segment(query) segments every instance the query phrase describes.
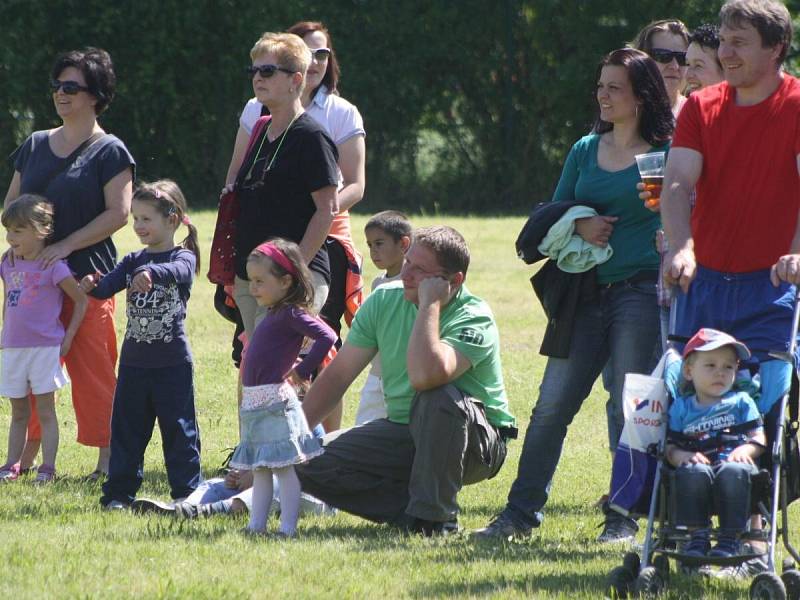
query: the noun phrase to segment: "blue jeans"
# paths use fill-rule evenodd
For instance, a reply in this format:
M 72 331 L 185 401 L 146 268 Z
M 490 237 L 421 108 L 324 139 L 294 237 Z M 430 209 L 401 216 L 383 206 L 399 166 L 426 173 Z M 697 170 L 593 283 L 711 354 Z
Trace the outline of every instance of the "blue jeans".
M 549 358 L 539 392 L 539 397 L 526 433 L 516 479 L 511 489 L 504 514 L 520 525 L 539 526 L 543 517 L 541 511 L 547 500 L 568 427 L 609 359 L 613 366 L 611 393 L 612 403 L 608 410 L 613 428 L 609 437 L 615 448 L 623 427 L 622 392 L 625 373 L 649 373 L 655 365 L 656 348 L 660 343 L 659 311 L 654 282 L 621 283 L 609 287 L 600 287 L 598 301 L 579 306 L 575 319 L 568 359 Z
M 744 530 L 750 515 L 750 500 L 751 476 L 758 472 L 758 467 L 749 464 L 732 462 L 723 462 L 716 465 L 695 464 L 680 466 L 672 473 L 674 485 L 670 491 L 671 512 L 675 524 L 693 527 L 709 527 L 712 510 L 719 515 L 719 526 L 731 535 Z

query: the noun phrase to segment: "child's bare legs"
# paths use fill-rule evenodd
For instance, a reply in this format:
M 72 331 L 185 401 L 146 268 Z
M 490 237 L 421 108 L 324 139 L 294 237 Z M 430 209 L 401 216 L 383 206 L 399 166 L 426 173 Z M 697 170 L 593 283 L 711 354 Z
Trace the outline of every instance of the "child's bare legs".
M 31 468 L 35 461 L 37 455 L 40 449 L 41 443 L 41 439 L 28 439 L 25 443 L 23 451 L 19 462 L 21 471 Z
M 247 530 L 254 533 L 263 533 L 266 529 L 266 524 L 272 500 L 273 491 L 272 472 L 270 469 L 262 468 L 253 470 L 253 487 L 252 508 L 250 516 L 250 521 L 248 525 Z
M 293 536 L 295 535 L 299 512 L 301 493 L 301 488 L 300 483 L 293 466 L 286 467 L 274 470 L 279 486 L 280 504 L 281 512 L 279 532 L 287 536 Z M 255 505 L 255 493 L 254 495 L 254 507 Z
M 28 398 L 10 398 L 12 410 L 11 418 L 9 428 L 6 464 L 10 465 L 19 462 L 24 448 L 27 434 L 27 425 L 30 414 L 30 406 Z
M 53 392 L 45 394 L 36 395 L 37 410 L 39 414 L 42 432 L 42 438 L 41 442 L 43 457 L 43 464 L 54 468 L 59 444 L 59 430 L 55 407 L 55 394 Z

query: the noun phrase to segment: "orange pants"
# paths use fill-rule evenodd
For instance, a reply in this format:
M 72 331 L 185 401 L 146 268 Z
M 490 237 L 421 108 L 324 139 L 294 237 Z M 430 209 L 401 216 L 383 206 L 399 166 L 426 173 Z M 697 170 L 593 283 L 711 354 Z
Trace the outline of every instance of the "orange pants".
M 83 445 L 97 447 L 108 447 L 110 442 L 110 423 L 116 380 L 115 372 L 117 357 L 116 334 L 113 320 L 115 304 L 114 298 L 102 300 L 89 297 L 87 311 L 65 360 L 66 367 L 71 380 L 72 396 L 77 425 L 77 442 Z M 41 440 L 40 424 L 34 407 L 28 426 L 28 440 Z M 60 320 L 67 328 L 72 314 L 73 302 L 65 296 Z

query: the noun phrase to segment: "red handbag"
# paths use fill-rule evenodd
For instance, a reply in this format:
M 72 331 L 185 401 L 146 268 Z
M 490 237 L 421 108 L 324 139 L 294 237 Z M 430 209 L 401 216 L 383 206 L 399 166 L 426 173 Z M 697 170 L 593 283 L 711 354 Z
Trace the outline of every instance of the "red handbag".
M 235 246 L 236 230 L 240 207 L 235 188 L 221 197 L 218 208 L 218 212 L 215 229 L 211 246 L 211 251 L 207 276 L 212 283 L 220 285 L 233 285 L 236 271 L 236 259 L 237 255 Z M 258 119 L 253 128 L 243 162 L 245 164 L 254 144 L 266 127 L 270 119 L 269 115 Z

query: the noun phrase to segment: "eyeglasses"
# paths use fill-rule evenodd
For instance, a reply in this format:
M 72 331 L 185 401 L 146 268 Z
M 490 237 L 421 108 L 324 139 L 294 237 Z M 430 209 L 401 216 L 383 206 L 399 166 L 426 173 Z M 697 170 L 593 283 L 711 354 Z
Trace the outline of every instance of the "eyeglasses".
M 81 85 L 75 81 L 70 80 L 64 81 L 54 79 L 50 81 L 50 87 L 53 93 L 56 93 L 60 88 L 66 95 L 75 95 L 82 91 L 85 92 L 89 92 L 89 88 Z
M 679 66 L 686 66 L 686 51 L 673 51 L 665 49 L 654 48 L 648 53 L 653 60 L 662 64 L 669 64 L 674 58 Z
M 310 49 L 312 55 L 312 59 L 318 62 L 323 62 L 329 59 L 332 52 L 330 48 L 324 48 Z
M 273 64 L 265 64 L 263 65 L 254 65 L 246 67 L 245 71 L 250 77 L 254 77 L 257 72 L 261 77 L 266 79 L 271 77 L 278 71 L 293 75 L 296 72 Z

